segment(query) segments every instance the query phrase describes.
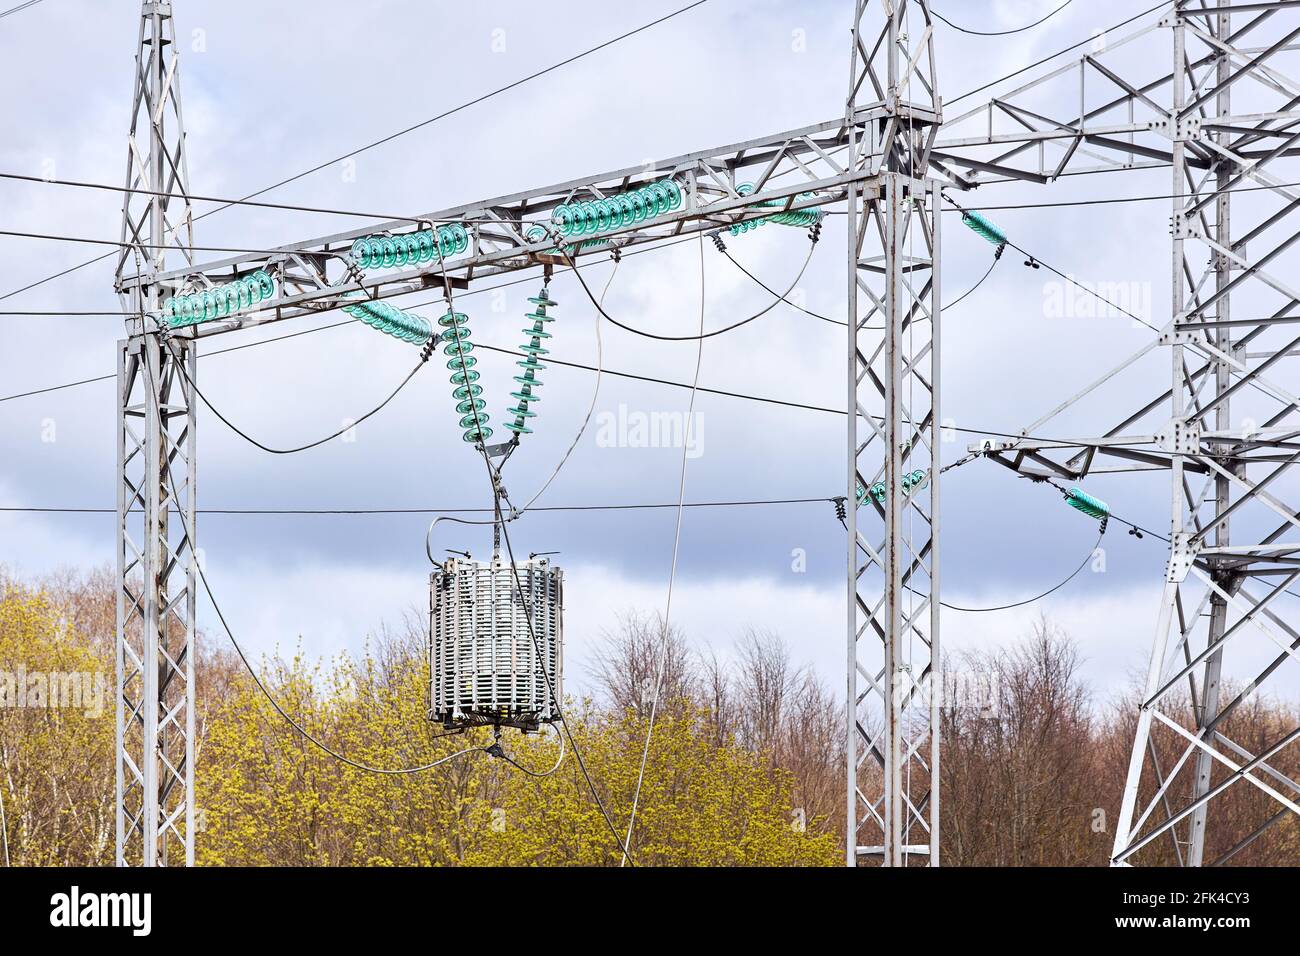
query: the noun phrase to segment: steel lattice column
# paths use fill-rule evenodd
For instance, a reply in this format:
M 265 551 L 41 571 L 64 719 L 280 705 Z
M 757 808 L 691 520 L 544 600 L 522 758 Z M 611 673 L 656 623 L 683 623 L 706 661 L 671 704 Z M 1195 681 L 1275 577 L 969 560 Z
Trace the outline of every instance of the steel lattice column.
M 883 6 L 860 0 L 856 6 L 848 128 L 865 119 L 864 134 L 851 141 L 852 168 L 870 173 L 872 178 L 850 187 L 848 207 L 848 406 L 848 502 L 847 863 L 878 857 L 888 866 L 906 865 L 912 857 L 939 863 L 938 632 L 938 576 L 939 464 L 935 438 L 939 396 L 939 182 L 926 177 L 929 152 L 940 123 L 928 3 L 905 0 Z
M 1274 370 L 1300 343 L 1287 329 L 1300 298 L 1289 283 L 1296 264 L 1288 249 L 1300 238 L 1295 217 L 1300 199 L 1286 183 L 1294 182 L 1300 86 L 1277 67 L 1276 59 L 1300 34 L 1295 28 L 1251 50 L 1241 45 L 1277 11 L 1268 10 L 1234 32 L 1231 13 L 1182 1 L 1163 24 L 1172 32 L 1175 77 L 1167 130 L 1172 142 L 1173 202 L 1172 324 L 1161 340 L 1171 354 L 1171 418 L 1160 442 L 1171 457 L 1171 548 L 1158 621 L 1114 843 L 1113 862 L 1126 865 L 1157 840 L 1170 840 L 1177 861 L 1191 865 L 1226 862 L 1280 820 L 1299 811 L 1300 785 L 1270 762 L 1300 736 L 1300 730 L 1276 731 L 1271 740 L 1247 747 L 1232 738 L 1230 719 L 1300 647 L 1300 636 L 1278 598 L 1300 577 L 1300 516 L 1279 497 L 1295 490 L 1286 480 L 1300 456 L 1294 449 L 1298 401 Z M 1266 794 L 1269 808 L 1232 847 L 1214 840 L 1215 798 L 1244 783 Z M 1252 641 L 1276 655 L 1263 670 L 1233 671 L 1239 680 L 1225 696 L 1224 659 L 1242 660 Z M 1250 229 L 1237 229 L 1229 188 L 1262 186 L 1252 198 Z M 1245 401 L 1271 412 L 1259 426 L 1233 417 Z M 1253 100 L 1247 116 L 1233 117 L 1233 89 L 1245 89 Z M 1208 357 L 1210 374 L 1191 373 L 1188 359 Z
M 166 269 L 169 249 L 192 263 L 192 211 L 186 192 L 187 176 L 171 3 L 146 1 L 142 6 L 130 135 L 122 231 L 123 248 L 118 260 L 116 284 L 124 311 L 138 317 L 128 321 L 129 338 L 120 344 L 118 372 L 118 448 L 119 470 L 117 547 L 116 858 L 118 865 L 192 864 L 194 859 L 194 696 L 192 651 L 195 625 L 194 472 L 195 411 L 188 383 L 176 363 L 187 362 L 190 382 L 195 378 L 195 351 L 190 343 L 178 342 L 169 350 L 147 328 L 145 316 L 158 311 L 162 294 L 152 278 Z

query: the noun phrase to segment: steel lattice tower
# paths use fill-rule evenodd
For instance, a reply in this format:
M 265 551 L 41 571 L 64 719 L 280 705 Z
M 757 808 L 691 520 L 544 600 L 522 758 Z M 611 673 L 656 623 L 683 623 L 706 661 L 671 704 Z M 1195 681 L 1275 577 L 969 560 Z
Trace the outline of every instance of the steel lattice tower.
M 161 347 L 158 336 L 144 333 L 143 315 L 159 310 L 162 290 L 153 280 L 171 264 L 192 264 L 192 211 L 187 196 L 187 171 L 172 9 L 169 2 L 144 2 L 141 15 L 126 182 L 121 234 L 124 245 L 117 263 L 116 286 L 124 311 L 142 317 L 128 322 L 131 337 L 121 343 L 118 360 L 118 443 L 117 548 L 118 578 L 116 660 L 116 858 L 118 865 L 194 863 L 194 699 L 192 650 L 195 624 L 195 551 L 193 546 L 195 441 L 193 397 L 173 355 L 188 363 L 191 382 L 196 372 L 195 351 L 183 341 L 174 353 Z
M 1168 167 L 1172 174 L 1170 233 L 1172 256 L 1170 309 L 1151 343 L 1022 430 L 1027 438 L 992 444 L 991 458 L 1037 480 L 1073 482 L 1094 475 L 1166 470 L 1170 480 L 1169 557 L 1145 688 L 1136 710 L 1134 743 L 1114 839 L 1113 863 L 1132 863 L 1156 840 L 1169 840 L 1176 861 L 1190 865 L 1226 862 L 1285 817 L 1299 811 L 1300 786 L 1269 762 L 1300 735 L 1287 730 L 1253 752 L 1227 733 L 1232 714 L 1276 685 L 1276 674 L 1300 648 L 1300 636 L 1281 600 L 1300 574 L 1299 513 L 1280 496 L 1293 494 L 1297 399 L 1277 378 L 1277 364 L 1294 355 L 1300 340 L 1286 334 L 1300 300 L 1286 273 L 1295 271 L 1297 146 L 1300 136 L 1300 87 L 1284 64 L 1300 36 L 1300 5 L 1294 1 L 1244 4 L 1177 1 L 1154 23 L 1121 38 L 1098 37 L 1092 52 L 952 120 L 932 155 L 958 184 L 1018 180 L 1041 183 L 1085 173 Z M 1096 438 L 1048 442 L 1031 436 L 1056 428 L 1063 414 L 1108 391 L 1113 381 L 1159 350 L 1168 350 L 1171 385 Z M 1206 834 L 1213 829 L 1215 798 L 1244 783 L 1268 795 L 1274 806 L 1243 839 L 1206 857 Z M 1080 111 L 1055 117 L 1042 113 L 1041 93 L 1054 88 Z M 1226 702 L 1224 663 L 1235 655 L 1237 678 Z M 1266 666 L 1251 669 L 1245 650 L 1272 651 Z M 1248 204 L 1248 214 L 1233 216 L 1234 204 Z M 1150 63 L 1171 63 L 1151 78 Z
M 848 491 L 847 824 L 847 864 L 874 857 L 891 866 L 906 865 L 912 857 L 938 864 L 939 802 L 938 693 L 931 692 L 939 656 L 938 576 L 939 471 L 936 429 L 940 380 L 940 182 L 928 176 L 930 150 L 942 121 L 934 59 L 932 25 L 926 1 L 879 6 L 856 0 L 848 127 L 863 123 L 865 134 L 850 141 L 851 166 L 869 177 L 851 185 L 847 203 L 848 267 Z

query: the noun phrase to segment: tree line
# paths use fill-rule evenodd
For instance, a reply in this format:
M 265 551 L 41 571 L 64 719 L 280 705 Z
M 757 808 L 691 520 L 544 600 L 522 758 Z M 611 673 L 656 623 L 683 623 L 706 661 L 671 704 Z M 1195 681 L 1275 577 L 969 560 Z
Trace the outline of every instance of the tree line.
M 201 865 L 619 865 L 633 795 L 642 780 L 630 853 L 638 865 L 836 865 L 842 862 L 845 822 L 844 701 L 818 674 L 797 664 L 780 636 L 753 628 L 715 649 L 652 616 L 629 613 L 605 634 L 580 681 L 591 693 L 567 699 L 566 715 L 601 805 L 571 754 L 554 773 L 560 734 L 502 735 L 503 760 L 486 752 L 494 737 L 485 729 L 447 737 L 425 718 L 428 679 L 423 621 L 414 616 L 369 638 L 362 653 L 321 660 L 298 650 L 265 656 L 258 665 L 268 691 L 307 731 L 350 759 L 377 768 L 412 767 L 451 757 L 432 771 L 400 775 L 376 775 L 339 762 L 287 726 L 225 645 L 203 636 L 196 650 L 196 858 Z M 943 863 L 975 866 L 1106 865 L 1132 737 L 1133 691 L 1105 700 L 1082 680 L 1080 651 L 1045 619 L 1027 636 L 1008 635 L 1005 648 L 964 654 L 946 662 L 946 670 L 985 690 L 978 700 L 959 694 L 942 710 Z M 0 679 L 17 674 L 100 674 L 108 677 L 108 704 L 97 713 L 92 694 L 72 705 L 0 706 L 0 788 L 11 865 L 111 865 L 113 861 L 114 576 L 106 571 L 23 582 L 0 573 Z M 1246 846 L 1239 846 L 1278 806 L 1249 784 L 1238 784 L 1215 802 L 1206 861 L 1271 865 L 1300 863 L 1300 832 L 1289 813 Z M 1255 753 L 1297 724 L 1288 704 L 1259 698 L 1235 711 L 1223 732 Z M 1142 863 L 1176 864 L 1186 847 L 1165 836 L 1142 850 Z M 642 752 L 658 676 L 655 731 L 642 774 Z M 1274 768 L 1295 779 L 1300 771 L 1284 750 Z M 1157 746 L 1164 767 L 1179 756 L 1171 739 Z

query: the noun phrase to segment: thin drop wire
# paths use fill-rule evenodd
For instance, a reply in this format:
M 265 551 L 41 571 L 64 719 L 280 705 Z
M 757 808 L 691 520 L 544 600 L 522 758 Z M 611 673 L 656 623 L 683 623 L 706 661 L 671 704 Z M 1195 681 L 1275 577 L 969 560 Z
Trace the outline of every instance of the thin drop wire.
M 626 864 L 632 843 L 637 812 L 655 725 L 667 654 L 671 622 L 671 608 L 678 563 L 683 516 L 690 434 L 702 363 L 703 335 L 697 342 L 697 353 L 693 383 L 688 405 L 679 478 L 679 491 L 670 574 L 654 687 L 648 724 L 626 835 L 623 842 L 624 854 L 620 867 Z M 702 332 L 704 325 L 706 298 L 705 270 L 703 237 L 701 234 L 699 247 L 700 267 L 700 327 Z
M 613 823 L 595 786 L 560 703 L 549 672 L 543 663 L 542 670 L 561 725 L 568 738 L 576 761 L 590 793 L 605 824 L 614 839 L 618 849 L 636 865 Z M 533 625 L 531 606 L 525 599 L 524 591 L 520 580 L 509 533 L 509 521 L 504 518 L 500 508 L 501 497 L 494 496 L 502 537 L 506 546 L 517 596 L 523 606 L 531 640 L 539 661 L 543 661 L 542 651 Z
M 5 814 L 4 797 L 3 788 L 0 788 L 0 838 L 2 838 L 4 853 L 5 865 L 7 869 L 11 866 L 7 827 L 7 820 Z

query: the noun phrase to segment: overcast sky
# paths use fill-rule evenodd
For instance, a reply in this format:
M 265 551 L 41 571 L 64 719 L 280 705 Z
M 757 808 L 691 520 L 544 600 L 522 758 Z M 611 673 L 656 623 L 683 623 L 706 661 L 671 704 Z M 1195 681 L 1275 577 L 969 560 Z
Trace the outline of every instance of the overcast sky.
M 336 164 L 263 197 L 278 202 L 409 215 L 831 118 L 844 108 L 850 2 L 712 2 L 513 91 L 357 156 L 353 171 Z M 682 2 L 565 4 L 175 0 L 193 193 L 241 196 L 396 131 L 678 8 Z M 210 581 L 239 637 L 257 651 L 300 643 L 312 655 L 358 648 L 365 634 L 427 603 L 426 517 L 204 516 L 199 525 Z M 201 507 L 486 507 L 482 466 L 458 435 L 446 378 L 437 362 L 355 436 L 297 456 L 270 457 L 238 439 L 203 408 L 199 416 Z M 776 630 L 838 688 L 843 681 L 844 538 L 829 503 L 687 511 L 673 616 L 694 643 L 725 650 L 747 626 Z M 138 3 L 47 0 L 0 21 L 0 70 L 8 96 L 0 171 L 119 184 L 124 169 Z M 1152 336 L 1127 320 L 1046 316 L 1050 278 L 1009 252 L 983 287 L 945 316 L 945 416 L 966 427 L 1015 432 Z M 333 431 L 386 396 L 415 360 L 413 348 L 355 325 L 201 360 L 203 389 L 225 414 L 268 445 L 300 444 Z M 1097 539 L 1094 523 L 996 465 L 980 461 L 951 473 L 945 485 L 944 598 L 961 605 L 1005 604 L 1045 590 L 1078 566 Z M 592 641 L 623 612 L 663 609 L 673 541 L 674 511 L 532 513 L 512 528 L 517 551 L 557 551 L 567 575 L 570 686 L 582 686 Z M 842 494 L 844 437 L 838 416 L 700 394 L 697 454 L 687 464 L 688 501 L 824 497 Z M 1119 691 L 1148 657 L 1165 547 L 1110 529 L 1105 573 L 1086 573 L 1039 605 L 1007 613 L 945 616 L 947 648 L 1010 643 L 1043 612 L 1079 640 L 1090 676 L 1104 691 Z M 110 381 L 0 403 L 0 506 L 111 507 L 115 502 L 114 390 Z M 1144 313 L 1157 326 L 1168 322 L 1168 206 L 1154 203 L 990 213 L 1024 248 L 1085 281 L 1135 284 Z M 840 331 L 780 306 L 761 320 L 704 344 L 701 384 L 823 406 L 844 407 Z M 115 317 L 1 317 L 0 397 L 112 372 L 122 325 Z M 1127 18 L 1134 3 L 1088 0 L 1029 32 L 991 40 L 937 27 L 939 77 L 948 99 Z M 680 450 L 605 446 L 593 427 L 541 503 L 554 505 L 675 501 Z M 609 290 L 607 310 L 638 326 L 683 335 L 699 323 L 700 252 L 688 244 L 624 261 Z M 21 575 L 110 564 L 114 550 L 112 516 L 0 514 L 0 561 Z M 0 182 L 0 229 L 116 239 L 120 196 L 38 183 Z M 514 499 L 531 497 L 575 435 L 595 383 L 590 373 L 554 366 L 546 375 L 536 428 L 506 470 Z M 358 219 L 241 207 L 199 222 L 199 244 L 263 247 L 356 226 Z M 980 192 L 982 203 L 1167 193 L 1168 171 L 1086 177 L 1048 187 L 998 184 Z M 108 260 L 1 301 L 0 309 L 116 310 Z M 0 295 L 100 254 L 97 246 L 1 238 Z M 606 325 L 604 361 L 609 368 L 689 382 L 696 346 L 647 342 Z M 1168 382 L 1166 356 L 1158 354 L 1060 428 L 1096 435 Z M 807 249 L 803 231 L 765 228 L 731 243 L 737 259 L 778 289 L 792 282 Z M 702 283 L 707 325 L 714 328 L 763 308 L 771 299 L 708 247 Z M 535 283 L 462 300 L 477 341 L 514 348 Z M 557 278 L 553 355 L 581 363 L 595 359 L 593 309 L 570 277 Z M 841 221 L 832 219 L 799 290 L 812 310 L 842 315 L 844 244 Z M 1162 474 L 1089 482 L 1123 516 L 1165 530 L 1168 490 Z M 987 31 L 1031 22 L 1058 0 L 951 0 L 935 6 L 955 21 Z M 597 414 L 684 412 L 687 391 L 606 376 Z M 988 268 L 992 247 L 950 220 L 944 250 L 945 301 L 968 289 Z M 512 362 L 490 352 L 481 360 L 491 413 L 503 420 Z M 301 320 L 205 342 L 205 351 L 309 327 Z M 440 530 L 436 546 L 488 552 L 486 534 Z M 1160 70 L 1172 55 L 1164 32 L 1144 48 Z M 965 435 L 943 449 L 950 461 L 965 452 Z M 200 623 L 217 627 L 205 602 Z

